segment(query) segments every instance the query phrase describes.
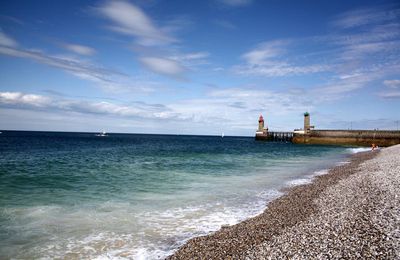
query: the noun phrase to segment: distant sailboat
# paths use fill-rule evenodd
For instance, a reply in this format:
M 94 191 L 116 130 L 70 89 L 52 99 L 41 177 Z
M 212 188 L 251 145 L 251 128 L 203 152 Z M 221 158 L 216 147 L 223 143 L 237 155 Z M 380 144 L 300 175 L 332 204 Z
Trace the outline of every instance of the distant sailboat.
M 104 130 L 102 133 L 98 134 L 95 135 L 97 136 L 103 137 L 107 136 L 106 132 Z
M 224 138 L 224 132 L 222 132 L 221 137 Z

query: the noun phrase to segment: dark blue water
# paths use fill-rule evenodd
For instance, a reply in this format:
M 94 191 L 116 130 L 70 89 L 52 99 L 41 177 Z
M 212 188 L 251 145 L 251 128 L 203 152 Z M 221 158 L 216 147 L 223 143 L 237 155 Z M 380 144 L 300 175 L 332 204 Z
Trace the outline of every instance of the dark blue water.
M 259 213 L 265 206 L 266 202 L 280 195 L 279 190 L 286 185 L 307 180 L 309 175 L 316 171 L 324 169 L 342 160 L 348 152 L 345 148 L 321 146 L 305 146 L 288 143 L 277 143 L 259 142 L 247 137 L 226 137 L 114 134 L 103 137 L 88 133 L 16 132 L 3 131 L 0 138 L 0 258 L 80 257 L 99 258 L 104 257 L 153 258 L 162 257 L 170 253 L 190 237 L 216 230 L 223 224 L 232 224 Z

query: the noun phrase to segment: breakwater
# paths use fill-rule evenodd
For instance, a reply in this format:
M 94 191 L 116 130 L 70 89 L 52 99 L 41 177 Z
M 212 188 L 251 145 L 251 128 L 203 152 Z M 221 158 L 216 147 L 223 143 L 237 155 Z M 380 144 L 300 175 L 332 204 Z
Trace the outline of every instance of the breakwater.
M 304 134 L 294 133 L 293 137 L 292 142 L 298 144 L 313 144 L 336 145 L 343 145 L 366 146 L 370 146 L 373 144 L 384 147 L 391 146 L 396 144 L 400 144 L 400 131 L 371 130 L 311 130 Z
M 304 125 L 303 129 L 296 129 L 292 132 L 279 132 L 269 131 L 267 127 L 264 127 L 264 119 L 261 114 L 259 118 L 259 124 L 255 139 L 258 140 L 271 141 L 275 142 L 277 141 L 292 142 L 296 144 L 307 144 L 330 145 L 362 146 L 367 146 L 376 145 L 385 147 L 400 144 L 400 130 L 315 130 L 315 127 L 310 124 L 310 115 L 307 111 L 304 115 Z
M 268 131 L 268 132 L 256 134 L 256 140 L 260 140 L 278 142 L 291 142 L 293 137 L 293 132 L 278 132 Z

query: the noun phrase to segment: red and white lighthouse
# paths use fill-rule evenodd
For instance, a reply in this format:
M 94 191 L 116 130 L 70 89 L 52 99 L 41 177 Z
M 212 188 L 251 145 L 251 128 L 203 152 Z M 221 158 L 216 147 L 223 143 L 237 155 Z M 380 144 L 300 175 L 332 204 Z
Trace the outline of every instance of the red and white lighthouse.
M 260 115 L 258 122 L 259 122 L 258 131 L 259 132 L 263 132 L 264 130 L 264 119 L 262 115 Z

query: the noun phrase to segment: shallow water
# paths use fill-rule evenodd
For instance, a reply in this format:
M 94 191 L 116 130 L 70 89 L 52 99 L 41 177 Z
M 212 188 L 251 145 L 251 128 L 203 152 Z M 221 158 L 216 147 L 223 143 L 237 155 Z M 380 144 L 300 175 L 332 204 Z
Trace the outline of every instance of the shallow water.
M 325 173 L 325 169 L 342 161 L 351 150 L 340 147 L 294 145 L 290 143 L 278 143 L 258 142 L 248 137 L 225 137 L 111 134 L 105 138 L 89 133 L 4 132 L 0 138 L 0 258 L 46 258 L 65 257 L 96 258 L 125 257 L 139 259 L 153 259 L 162 258 L 173 252 L 189 238 L 217 230 L 224 224 L 233 224 L 262 212 L 267 202 L 281 195 L 279 191 L 282 187 L 310 182 L 312 176 Z

